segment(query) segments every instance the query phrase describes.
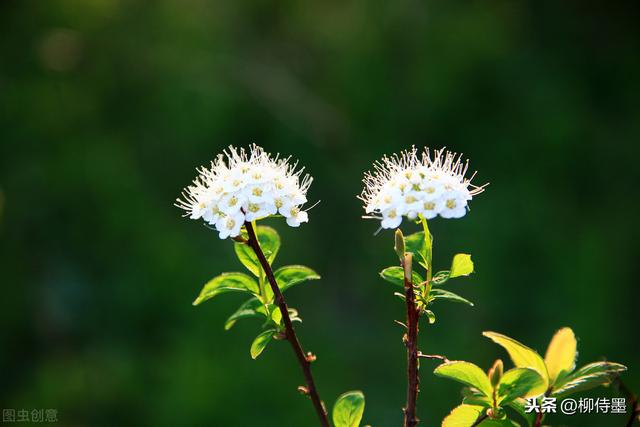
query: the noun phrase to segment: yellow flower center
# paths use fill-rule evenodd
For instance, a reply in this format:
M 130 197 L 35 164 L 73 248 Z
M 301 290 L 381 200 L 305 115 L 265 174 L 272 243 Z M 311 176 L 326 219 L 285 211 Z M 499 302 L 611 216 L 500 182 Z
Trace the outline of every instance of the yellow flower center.
M 260 210 L 260 206 L 257 204 L 252 204 L 254 203 L 250 204 L 249 203 L 248 209 L 249 211 L 254 213 L 259 211 Z
M 424 205 L 424 209 L 427 210 L 434 210 L 435 208 L 435 203 L 433 202 L 425 202 Z
M 256 187 L 252 190 L 252 194 L 255 196 L 261 196 L 263 192 L 263 190 L 261 188 L 257 187 Z
M 456 201 L 455 199 L 447 199 L 446 204 L 447 208 L 452 209 L 453 209 L 457 206 Z
M 230 198 L 229 203 L 228 203 L 231 207 L 236 205 L 238 201 L 237 197 L 236 196 L 232 196 L 234 197 Z

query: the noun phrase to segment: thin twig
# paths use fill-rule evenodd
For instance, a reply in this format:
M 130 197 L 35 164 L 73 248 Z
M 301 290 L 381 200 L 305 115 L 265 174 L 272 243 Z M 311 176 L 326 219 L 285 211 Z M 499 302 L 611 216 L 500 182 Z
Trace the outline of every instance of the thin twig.
M 629 405 L 631 408 L 631 414 L 626 424 L 626 427 L 631 427 L 640 415 L 640 403 L 637 396 L 630 390 L 618 376 L 616 379 L 619 391 L 624 395 L 626 399 L 630 401 Z
M 303 390 L 311 399 L 321 424 L 324 427 L 330 427 L 326 411 L 317 391 L 310 367 L 311 363 L 316 358 L 313 355 L 307 356 L 303 350 L 293 327 L 289 314 L 288 308 L 283 295 L 275 279 L 272 269 L 263 252 L 260 246 L 255 232 L 250 222 L 245 222 L 245 226 L 249 237 L 247 243 L 254 251 L 265 273 L 272 290 L 275 297 L 275 301 L 281 312 L 286 334 L 286 338 L 291 345 L 304 374 L 306 386 Z
M 419 389 L 418 362 L 418 326 L 419 312 L 416 305 L 412 279 L 412 253 L 406 253 L 402 262 L 402 266 L 404 270 L 404 280 L 406 301 L 407 321 L 406 348 L 407 346 L 407 391 L 404 422 L 404 427 L 413 427 L 417 425 L 419 421 L 416 415 L 416 406 Z
M 418 357 L 420 358 L 433 359 L 440 360 L 446 363 L 450 362 L 450 361 L 447 357 L 442 355 L 428 354 L 423 354 L 422 352 L 418 352 Z

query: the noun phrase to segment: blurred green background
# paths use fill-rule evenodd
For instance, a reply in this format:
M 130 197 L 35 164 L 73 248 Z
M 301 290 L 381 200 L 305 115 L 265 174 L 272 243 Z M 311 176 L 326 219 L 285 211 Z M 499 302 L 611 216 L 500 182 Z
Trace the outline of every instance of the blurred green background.
M 638 165 L 640 126 L 640 11 L 637 2 L 577 2 L 483 0 L 470 2 L 435 0 L 294 2 L 176 0 L 4 1 L 0 5 L 0 226 L 1 300 L 0 405 L 4 408 L 58 408 L 59 425 L 246 426 L 315 426 L 313 407 L 295 391 L 302 378 L 288 345 L 276 342 L 255 362 L 247 350 L 260 325 L 249 320 L 224 333 L 223 321 L 244 298 L 230 294 L 196 308 L 190 305 L 204 282 L 221 272 L 241 269 L 230 244 L 197 222 L 184 219 L 172 202 L 201 166 L 227 145 L 253 143 L 299 158 L 315 178 L 309 196 L 322 202 L 310 212 L 311 222 L 295 230 L 274 219 L 284 243 L 277 264 L 303 263 L 316 269 L 324 279 L 288 293 L 289 304 L 300 309 L 304 322 L 298 329 L 304 347 L 319 355 L 314 368 L 320 393 L 328 405 L 346 389 L 363 389 L 367 399 L 365 421 L 378 427 L 400 425 L 405 386 L 402 332 L 392 321 L 403 317 L 403 305 L 376 272 L 395 262 L 390 231 L 374 236 L 378 222 L 361 220 L 360 180 L 375 158 L 413 145 L 451 148 L 470 157 L 479 183 L 491 182 L 463 220 L 434 220 L 435 262 L 444 269 L 455 252 L 472 252 L 478 272 L 453 288 L 477 303 L 475 308 L 447 304 L 436 308 L 437 324 L 422 328 L 422 351 L 472 361 L 485 368 L 504 351 L 481 336 L 483 329 L 504 332 L 543 352 L 555 329 L 570 325 L 579 337 L 580 363 L 604 357 L 630 366 L 625 382 L 640 393 L 638 330 Z M 419 414 L 425 425 L 436 425 L 459 401 L 459 386 L 431 375 L 434 362 L 423 362 Z M 624 425 L 625 416 L 550 417 L 554 425 Z M 590 396 L 613 396 L 613 391 L 599 388 Z M 405 233 L 418 229 L 405 223 Z

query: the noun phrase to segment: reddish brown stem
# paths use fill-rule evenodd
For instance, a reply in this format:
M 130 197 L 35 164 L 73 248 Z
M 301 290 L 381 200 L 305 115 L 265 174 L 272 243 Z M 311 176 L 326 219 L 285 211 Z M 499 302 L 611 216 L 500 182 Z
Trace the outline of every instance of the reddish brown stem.
M 637 396 L 626 386 L 619 376 L 616 380 L 617 382 L 618 388 L 629 402 L 629 406 L 631 407 L 631 413 L 628 420 L 627 419 L 626 427 L 630 427 L 633 425 L 640 414 L 640 403 Z
M 543 415 L 542 412 L 537 412 L 535 421 L 534 426 L 535 427 L 541 427 L 542 419 Z
M 413 427 L 417 425 L 419 421 L 416 415 L 416 407 L 419 388 L 418 363 L 418 326 L 419 312 L 415 301 L 415 297 L 412 279 L 412 253 L 406 253 L 402 262 L 402 266 L 404 270 L 404 277 L 406 308 L 407 313 L 406 318 L 407 332 L 405 342 L 407 349 L 407 388 L 406 405 L 404 409 L 404 427 Z
M 248 234 L 248 241 L 246 242 L 254 251 L 264 271 L 275 297 L 275 302 L 278 306 L 281 313 L 285 329 L 286 338 L 291 345 L 305 377 L 306 387 L 304 391 L 311 399 L 321 424 L 324 427 L 330 427 L 326 411 L 317 391 L 310 367 L 311 362 L 314 356 L 307 357 L 304 352 L 293 327 L 289 314 L 288 308 L 283 295 L 278 286 L 271 267 L 264 254 L 260 246 L 254 229 L 250 222 L 245 222 L 245 226 Z

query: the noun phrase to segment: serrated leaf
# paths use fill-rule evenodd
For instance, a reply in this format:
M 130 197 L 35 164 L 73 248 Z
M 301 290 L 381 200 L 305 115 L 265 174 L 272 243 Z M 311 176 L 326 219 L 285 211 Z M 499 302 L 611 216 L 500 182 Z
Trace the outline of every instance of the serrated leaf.
M 290 265 L 279 268 L 273 273 L 282 292 L 298 284 L 311 280 L 316 280 L 321 278 L 315 271 L 308 267 L 300 265 Z
M 265 307 L 259 299 L 254 297 L 248 300 L 239 307 L 237 311 L 232 314 L 226 321 L 224 326 L 225 330 L 229 330 L 234 325 L 236 321 L 244 318 L 261 317 L 266 317 Z
M 507 403 L 528 394 L 532 391 L 540 387 L 543 383 L 543 379 L 537 371 L 529 368 L 514 368 L 504 373 L 497 387 L 497 398 L 498 404 Z
M 264 350 L 268 344 L 273 338 L 273 336 L 277 331 L 274 329 L 268 329 L 259 334 L 254 340 L 251 345 L 250 352 L 252 359 L 256 359 Z
M 232 272 L 230 273 L 224 273 L 212 279 L 204 285 L 199 295 L 193 303 L 194 306 L 212 298 L 220 294 L 230 292 L 244 292 L 259 295 L 259 287 L 256 281 L 246 274 L 237 272 Z
M 438 300 L 444 300 L 461 303 L 468 304 L 466 305 L 474 306 L 474 304 L 470 301 L 452 292 L 441 289 L 431 289 L 430 294 L 429 292 L 430 297 L 433 301 Z
M 332 416 L 333 422 L 335 427 L 359 427 L 364 412 L 365 402 L 364 394 L 360 391 L 349 391 L 339 396 L 334 405 Z
M 471 255 L 467 254 L 456 254 L 453 259 L 449 274 L 449 278 L 453 278 L 461 276 L 467 276 L 474 271 L 474 265 L 471 259 Z
M 450 361 L 440 365 L 434 370 L 434 374 L 438 376 L 451 379 L 462 383 L 468 386 L 476 388 L 486 396 L 491 398 L 493 390 L 488 377 L 484 371 L 476 365 L 472 363 L 464 361 Z
M 553 337 L 547 349 L 545 357 L 545 362 L 549 376 L 550 384 L 555 383 L 557 379 L 571 373 L 575 368 L 575 364 L 577 353 L 577 342 L 574 334 L 571 328 L 566 327 L 557 331 Z
M 540 355 L 530 348 L 513 339 L 502 334 L 487 331 L 482 334 L 487 337 L 505 349 L 516 367 L 532 368 L 539 373 L 543 381 L 541 385 L 533 390 L 524 397 L 534 397 L 543 393 L 547 390 L 549 383 L 549 379 L 545 363 Z
M 280 248 L 280 238 L 278 234 L 273 228 L 266 226 L 258 226 L 255 229 L 259 244 L 269 264 L 272 264 Z M 259 277 L 262 271 L 262 268 L 256 255 L 251 247 L 245 243 L 236 242 L 234 245 L 234 249 L 237 256 L 243 265 L 257 277 Z
M 442 421 L 442 427 L 470 427 L 476 422 L 478 418 L 482 416 L 486 410 L 483 406 L 475 405 L 462 404 L 453 409 Z
M 386 268 L 380 272 L 380 276 L 385 280 L 391 283 L 399 286 L 404 287 L 404 272 L 403 268 L 398 266 Z M 412 270 L 412 275 L 413 285 L 416 286 L 423 282 L 425 280 L 416 272 Z
M 552 391 L 551 396 L 556 397 L 563 397 L 577 392 L 591 389 L 611 382 L 620 373 L 626 370 L 626 366 L 612 362 L 595 362 L 584 366 L 573 373 L 564 378 L 560 383 L 556 385 Z

